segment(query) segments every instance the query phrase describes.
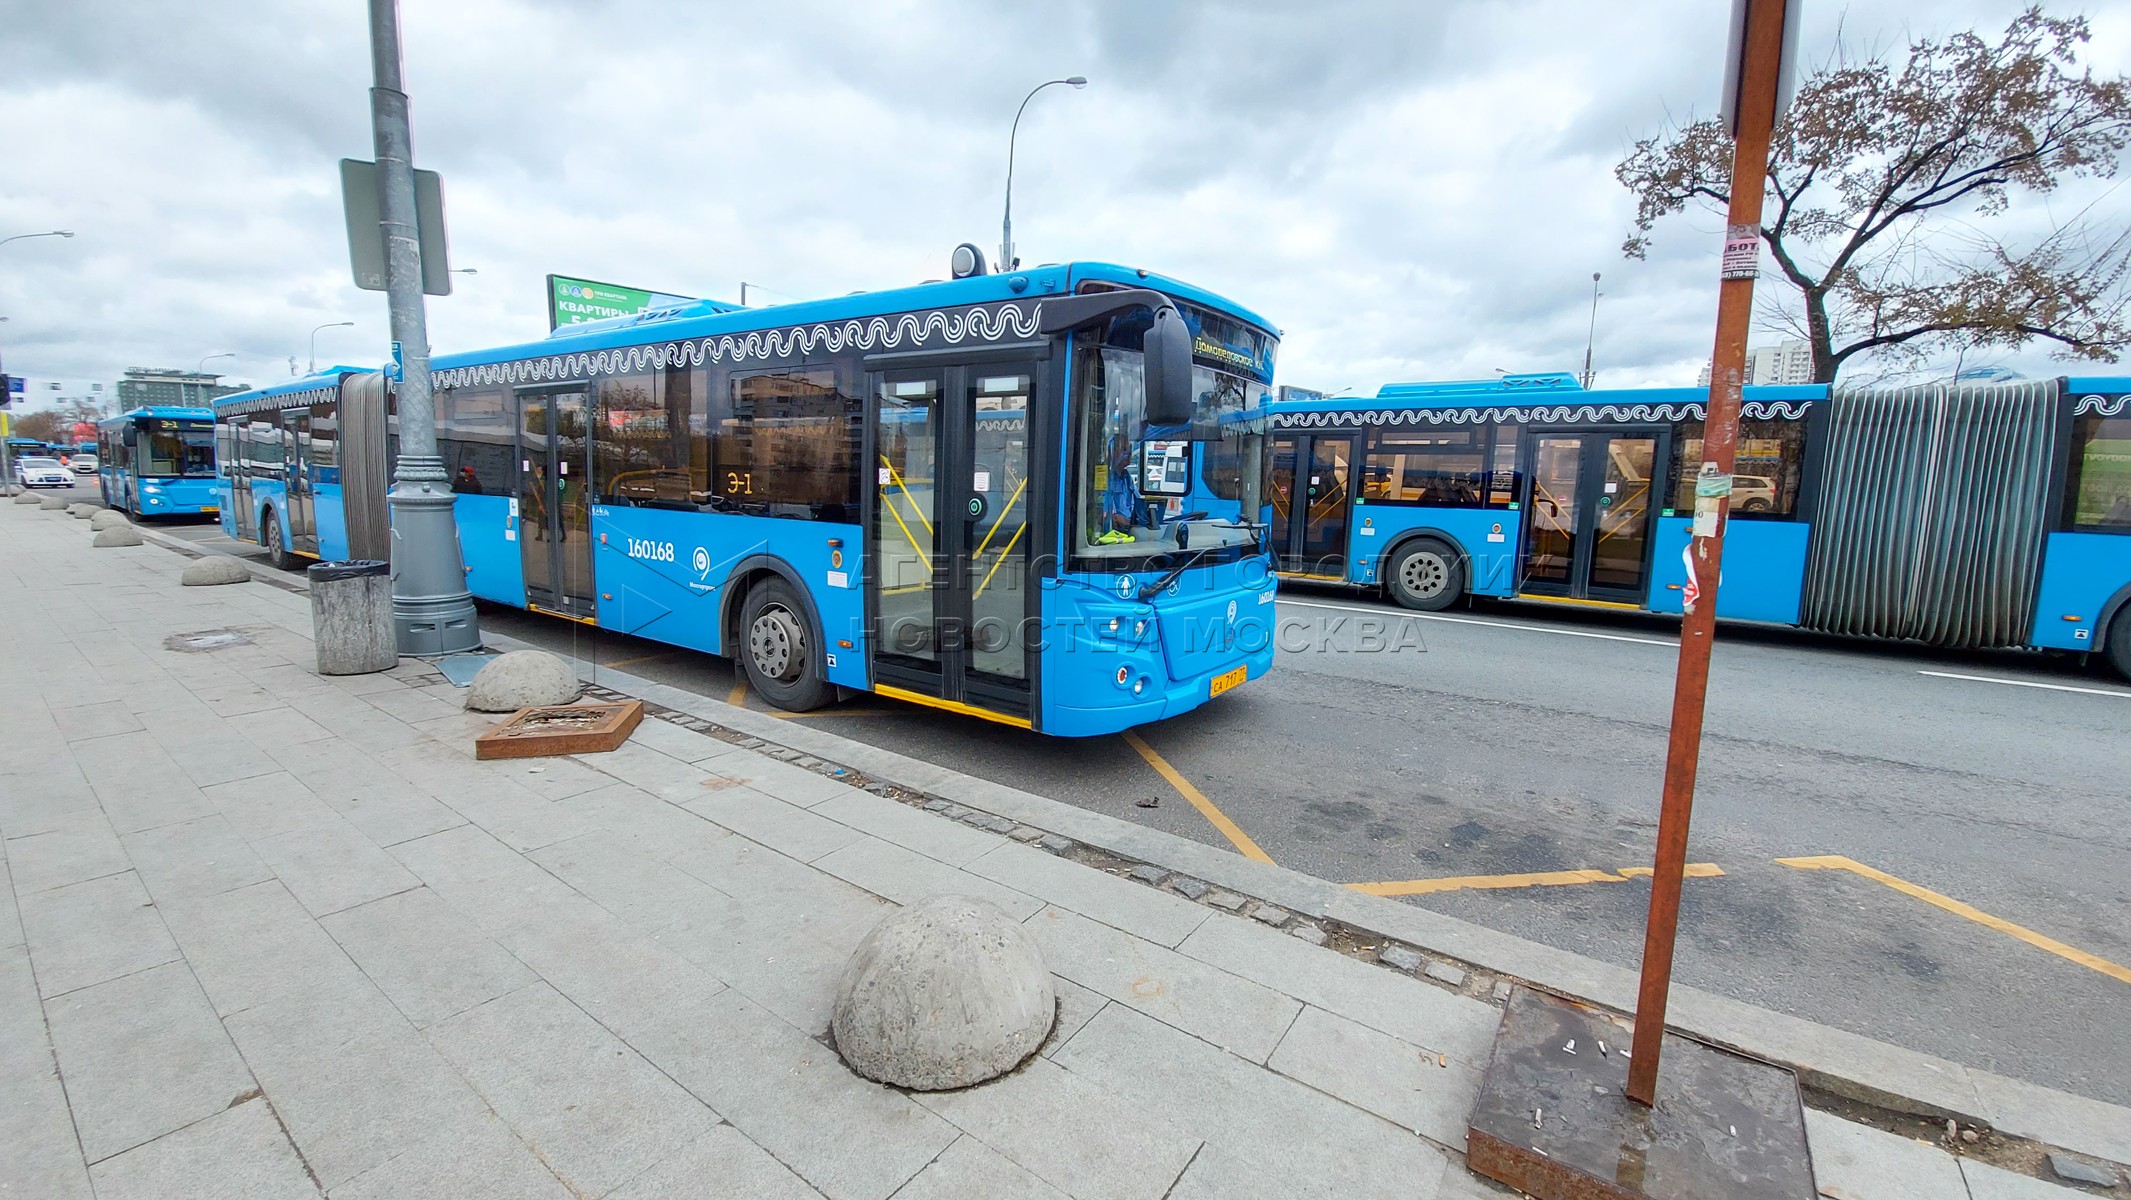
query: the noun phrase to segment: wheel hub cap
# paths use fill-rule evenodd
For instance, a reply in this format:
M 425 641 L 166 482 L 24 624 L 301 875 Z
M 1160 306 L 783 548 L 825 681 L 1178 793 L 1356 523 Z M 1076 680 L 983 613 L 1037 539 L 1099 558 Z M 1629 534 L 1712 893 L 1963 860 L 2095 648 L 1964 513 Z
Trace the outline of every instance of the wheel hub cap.
M 1447 569 L 1441 558 L 1432 554 L 1421 554 L 1408 559 L 1401 568 L 1401 584 L 1409 593 L 1418 597 L 1427 597 L 1439 593 L 1447 581 Z
M 760 613 L 751 625 L 749 633 L 749 649 L 754 665 L 764 676 L 781 681 L 797 678 L 804 648 L 803 637 L 798 623 L 789 611 L 779 606 L 773 606 Z

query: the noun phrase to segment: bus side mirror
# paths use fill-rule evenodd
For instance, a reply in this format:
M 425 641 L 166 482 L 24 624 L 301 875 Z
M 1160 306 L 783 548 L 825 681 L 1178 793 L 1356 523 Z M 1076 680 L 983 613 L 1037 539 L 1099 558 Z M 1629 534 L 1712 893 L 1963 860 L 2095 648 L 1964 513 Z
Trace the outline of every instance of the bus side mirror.
M 1179 309 L 1165 303 L 1154 310 L 1154 320 L 1143 341 L 1146 396 L 1146 421 L 1151 426 L 1183 426 L 1190 424 L 1196 406 L 1192 379 L 1192 340 Z

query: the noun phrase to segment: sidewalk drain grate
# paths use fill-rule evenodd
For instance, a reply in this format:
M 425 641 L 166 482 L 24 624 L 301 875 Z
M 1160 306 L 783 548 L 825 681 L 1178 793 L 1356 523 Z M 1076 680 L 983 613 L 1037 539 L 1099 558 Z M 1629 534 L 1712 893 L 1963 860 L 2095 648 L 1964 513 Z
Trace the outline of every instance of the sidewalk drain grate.
M 239 645 L 253 644 L 253 640 L 249 634 L 239 629 L 225 628 L 172 635 L 164 640 L 163 645 L 166 650 L 187 653 L 202 653 Z

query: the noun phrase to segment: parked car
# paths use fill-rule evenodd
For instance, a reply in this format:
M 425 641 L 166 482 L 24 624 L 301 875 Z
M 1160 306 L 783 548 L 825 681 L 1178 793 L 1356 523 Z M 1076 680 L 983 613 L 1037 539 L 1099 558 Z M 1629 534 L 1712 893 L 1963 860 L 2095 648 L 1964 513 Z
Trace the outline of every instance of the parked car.
M 79 479 L 95 475 L 99 469 L 99 460 L 95 454 L 86 452 L 78 452 L 64 463 L 67 469 Z
M 55 458 L 33 456 L 21 459 L 17 465 L 18 474 L 24 487 L 49 487 L 70 488 L 76 483 L 75 476 Z
M 1766 477 L 1747 475 L 1734 475 L 1731 507 L 1744 512 L 1768 512 L 1774 508 L 1777 500 L 1777 490 L 1774 480 Z

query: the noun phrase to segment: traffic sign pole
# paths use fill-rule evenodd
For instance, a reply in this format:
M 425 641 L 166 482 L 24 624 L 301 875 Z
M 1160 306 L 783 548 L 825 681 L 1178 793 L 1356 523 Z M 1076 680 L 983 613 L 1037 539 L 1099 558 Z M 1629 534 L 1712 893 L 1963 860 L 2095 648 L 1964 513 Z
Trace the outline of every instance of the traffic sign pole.
M 1725 531 L 1735 457 L 1769 148 L 1781 90 L 1787 21 L 1785 0 L 1734 0 L 1745 8 L 1733 71 L 1739 87 L 1729 110 L 1734 118 L 1734 151 L 1711 378 L 1689 553 L 1689 591 L 1695 598 L 1684 615 L 1639 991 L 1626 1093 L 1643 1106 L 1654 1106 L 1703 724 Z

